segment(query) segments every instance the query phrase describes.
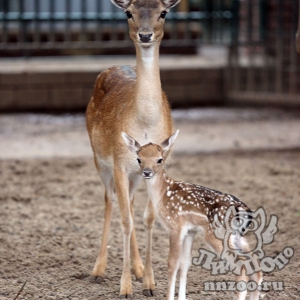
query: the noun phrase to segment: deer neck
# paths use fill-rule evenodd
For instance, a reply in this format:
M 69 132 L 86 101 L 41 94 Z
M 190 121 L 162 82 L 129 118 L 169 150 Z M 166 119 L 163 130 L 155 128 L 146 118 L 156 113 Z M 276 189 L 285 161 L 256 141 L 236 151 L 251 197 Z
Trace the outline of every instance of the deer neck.
M 162 94 L 160 77 L 159 62 L 159 44 L 156 44 L 149 47 L 136 46 L 137 66 L 137 78 L 135 95 L 136 99 L 136 103 L 138 112 L 137 116 L 138 116 L 140 120 L 148 124 L 157 124 L 157 121 L 161 119 L 162 111 Z

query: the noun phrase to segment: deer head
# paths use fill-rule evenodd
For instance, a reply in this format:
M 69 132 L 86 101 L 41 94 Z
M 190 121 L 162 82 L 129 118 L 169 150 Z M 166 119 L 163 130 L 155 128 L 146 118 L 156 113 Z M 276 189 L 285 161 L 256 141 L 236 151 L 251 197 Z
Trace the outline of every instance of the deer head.
M 163 28 L 165 20 L 165 17 L 169 10 L 180 2 L 180 0 L 114 0 L 110 0 L 113 4 L 122 9 L 123 9 L 127 16 L 130 32 L 130 36 L 134 43 L 137 43 L 144 47 L 148 47 L 152 44 L 156 42 L 160 43 L 163 36 Z
M 142 172 L 142 176 L 146 179 L 150 179 L 151 178 L 160 171 L 163 170 L 164 160 L 166 158 L 167 154 L 173 145 L 178 135 L 179 131 L 178 129 L 175 133 L 168 138 L 160 145 L 149 143 L 141 147 L 140 144 L 127 134 L 122 132 L 123 139 L 129 150 L 137 155 L 137 161 L 139 165 Z

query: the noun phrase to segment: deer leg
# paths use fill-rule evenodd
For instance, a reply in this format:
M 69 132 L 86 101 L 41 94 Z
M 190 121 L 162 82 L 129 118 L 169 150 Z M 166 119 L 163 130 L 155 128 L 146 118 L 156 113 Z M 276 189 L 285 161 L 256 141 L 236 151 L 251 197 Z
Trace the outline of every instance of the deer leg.
M 229 239 L 229 241 L 223 241 L 229 244 L 230 248 L 239 252 L 241 248 L 244 253 L 248 253 L 250 250 L 249 246 L 246 240 L 241 237 L 236 236 L 232 235 L 232 239 Z M 221 240 L 217 239 L 214 235 L 212 231 L 207 230 L 205 237 L 206 242 L 213 248 L 216 253 L 220 256 L 223 249 L 223 244 Z M 248 277 L 246 274 L 245 267 L 242 261 L 243 257 L 241 256 L 235 264 L 241 269 L 241 274 L 235 277 L 237 282 L 241 281 L 248 282 Z M 250 276 L 251 280 L 255 281 L 260 286 L 262 279 L 262 275 L 261 271 L 259 271 Z M 237 300 L 245 300 L 247 295 L 247 290 L 241 291 L 236 292 Z M 259 300 L 259 291 L 257 290 L 250 293 L 250 300 Z M 255 260 L 253 265 L 255 265 L 259 261 Z
M 148 199 L 146 208 L 144 214 L 144 224 L 146 228 L 146 254 L 145 265 L 143 281 L 143 295 L 147 296 L 149 297 L 154 296 L 155 285 L 154 276 L 152 265 L 152 239 L 153 227 L 155 219 L 155 215 L 153 205 L 150 199 Z
M 100 249 L 97 259 L 92 272 L 92 275 L 96 277 L 96 281 L 99 283 L 102 281 L 105 275 L 105 271 L 107 266 L 107 249 L 108 237 L 110 225 L 111 218 L 113 207 L 113 203 L 111 197 L 108 196 L 107 191 L 105 191 L 105 213 L 104 218 L 105 218 L 104 222 L 102 238 Z
M 191 258 L 191 250 L 195 234 L 193 233 L 192 233 L 185 236 L 183 242 L 180 258 L 180 278 L 179 293 L 178 300 L 185 300 L 186 298 L 186 287 L 187 275 L 190 264 Z
M 114 172 L 114 176 L 117 196 L 119 204 L 121 215 L 121 224 L 123 236 L 123 270 L 121 280 L 120 297 L 125 298 L 132 298 L 132 281 L 130 271 L 130 243 L 131 235 L 133 227 L 133 221 L 131 213 L 129 195 L 129 183 L 128 176 L 123 170 L 115 168 Z
M 223 242 L 227 243 L 228 241 L 222 241 L 216 238 L 213 232 L 210 228 L 209 225 L 208 227 L 205 234 L 205 240 L 210 247 L 214 250 L 216 254 L 220 257 L 224 247 Z M 238 300 L 244 300 L 246 299 L 247 291 L 241 291 L 243 292 L 237 291 L 236 294 Z M 240 277 L 236 276 L 236 281 L 242 280 L 247 281 L 244 273 L 244 270 L 243 269 Z M 230 240 L 229 239 L 229 243 L 231 249 L 234 249 L 235 247 L 235 243 L 234 243 Z M 232 262 L 229 263 L 232 265 Z
M 133 227 L 131 235 L 131 252 L 132 270 L 136 277 L 136 280 L 140 281 L 142 280 L 144 267 L 142 261 L 140 257 L 139 250 L 137 242 L 135 228 L 134 224 L 133 222 Z M 134 206 L 133 208 L 134 202 L 134 198 L 133 196 L 130 207 L 131 211 L 132 219 L 134 219 Z
M 259 258 L 254 254 L 252 252 L 251 261 L 252 269 L 257 271 L 250 275 L 249 276 L 251 281 L 255 282 L 257 287 L 255 290 L 250 292 L 250 300 L 258 300 L 260 292 L 259 293 L 258 286 L 262 284 L 261 283 L 263 278 L 262 275 Z M 243 253 L 250 253 L 250 248 L 246 238 L 242 237 L 240 237 L 239 241 L 241 245 L 239 248 L 242 248 Z M 244 268 L 243 267 L 241 276 L 237 277 L 237 281 L 242 280 L 247 281 L 248 277 L 246 273 L 246 268 Z M 243 299 L 245 298 L 240 298 Z
M 250 280 L 251 280 L 257 283 L 257 289 L 261 284 L 263 279 L 262 272 L 260 271 L 251 275 L 250 276 Z M 259 289 L 254 290 L 256 291 L 250 292 L 250 300 L 257 300 L 259 299 L 259 295 L 260 293 Z
M 95 164 L 99 175 L 105 187 L 105 193 L 104 197 L 105 201 L 104 222 L 103 229 L 101 244 L 99 253 L 92 272 L 92 275 L 96 277 L 96 282 L 101 283 L 105 275 L 107 264 L 107 247 L 109 231 L 111 219 L 113 208 L 113 202 L 115 198 L 115 192 L 114 194 L 112 175 L 109 171 L 105 169 L 101 169 L 96 157 L 94 157 Z
M 178 233 L 179 232 L 170 232 L 169 237 L 170 247 L 169 251 L 168 264 L 168 283 L 167 300 L 172 300 L 174 299 L 175 291 L 176 278 L 178 269 L 179 268 L 180 254 L 182 247 L 182 239 Z

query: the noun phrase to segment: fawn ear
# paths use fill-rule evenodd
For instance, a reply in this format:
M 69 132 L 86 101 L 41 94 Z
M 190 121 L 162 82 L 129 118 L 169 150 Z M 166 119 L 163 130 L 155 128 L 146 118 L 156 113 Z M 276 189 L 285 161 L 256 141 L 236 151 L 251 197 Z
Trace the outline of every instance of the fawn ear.
M 178 4 L 181 0 L 163 0 L 164 5 L 165 3 L 166 9 L 170 9 Z
M 110 0 L 113 4 L 119 8 L 123 9 L 127 9 L 131 3 L 133 1 L 131 0 Z
M 131 137 L 124 132 L 122 132 L 122 137 L 129 150 L 134 153 L 136 153 L 140 148 L 141 147 L 140 144 Z
M 179 130 L 175 130 L 177 131 L 163 142 L 162 141 L 161 146 L 163 149 L 164 153 L 168 152 L 173 145 L 179 133 Z

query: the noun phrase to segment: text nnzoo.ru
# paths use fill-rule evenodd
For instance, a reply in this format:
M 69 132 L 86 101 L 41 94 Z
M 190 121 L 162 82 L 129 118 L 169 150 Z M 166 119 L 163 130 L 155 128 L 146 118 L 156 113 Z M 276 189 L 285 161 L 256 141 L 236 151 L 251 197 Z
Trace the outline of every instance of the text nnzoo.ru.
M 262 282 L 260 286 L 254 281 L 244 282 L 246 281 L 222 281 L 218 282 L 212 281 L 206 281 L 208 282 L 204 282 L 204 291 L 231 291 L 235 292 L 237 291 L 241 292 L 246 290 L 250 292 L 255 290 L 262 291 L 268 291 L 272 289 L 275 291 L 283 291 L 284 289 L 284 283 L 280 281 L 276 282 L 277 281 L 271 282 Z

